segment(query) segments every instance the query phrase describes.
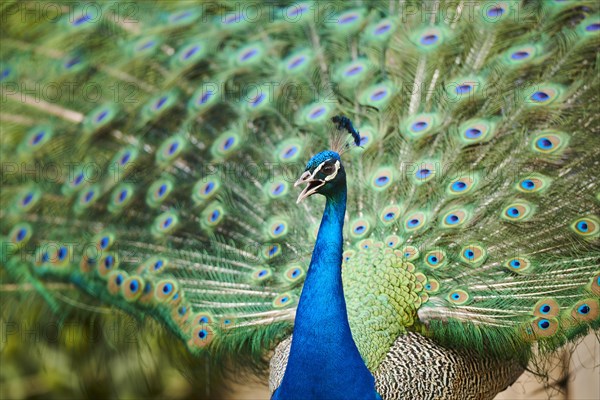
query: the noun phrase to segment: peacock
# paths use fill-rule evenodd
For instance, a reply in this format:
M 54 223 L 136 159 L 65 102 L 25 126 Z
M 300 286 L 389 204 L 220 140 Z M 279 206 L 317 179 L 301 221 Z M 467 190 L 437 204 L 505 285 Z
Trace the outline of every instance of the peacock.
M 215 2 L 3 2 L 0 55 L 2 162 L 0 277 L 5 314 L 41 303 L 59 320 L 89 318 L 97 308 L 123 314 L 176 340 L 190 357 L 214 366 L 232 363 L 259 373 L 269 362 L 271 399 L 489 399 L 512 384 L 525 370 L 538 366 L 555 350 L 600 328 L 600 182 L 599 79 L 600 13 L 596 1 L 354 1 Z

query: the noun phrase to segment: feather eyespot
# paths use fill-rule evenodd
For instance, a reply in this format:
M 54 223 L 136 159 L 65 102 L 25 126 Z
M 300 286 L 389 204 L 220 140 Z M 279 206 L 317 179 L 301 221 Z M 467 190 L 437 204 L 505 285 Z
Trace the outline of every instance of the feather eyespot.
M 202 326 L 196 326 L 192 329 L 191 338 L 188 342 L 188 347 L 192 349 L 201 349 L 209 345 L 215 335 L 212 328 L 207 325 Z
M 389 225 L 396 221 L 399 217 L 401 213 L 401 208 L 397 205 L 394 204 L 386 206 L 381 212 L 379 220 L 385 225 Z
M 201 205 L 212 198 L 220 191 L 221 187 L 221 181 L 217 177 L 213 178 L 202 178 L 197 181 L 194 186 L 192 190 L 192 199 L 196 205 Z
M 86 176 L 83 169 L 76 169 L 72 175 L 70 174 L 68 179 L 63 185 L 61 190 L 64 195 L 70 195 L 75 192 L 81 189 L 83 185 L 82 185 L 86 180 Z
M 17 151 L 21 154 L 34 153 L 42 149 L 45 144 L 52 138 L 53 132 L 51 128 L 47 126 L 38 126 L 29 130 L 27 134 L 23 140 L 19 145 Z
M 252 65 L 258 63 L 261 59 L 264 53 L 264 47 L 260 44 L 251 44 L 244 47 L 239 50 L 236 55 L 236 64 L 242 66 Z
M 369 96 L 370 100 L 375 101 L 379 101 L 383 99 L 387 96 L 388 92 L 387 89 L 383 88 L 381 88 L 374 92 Z
M 424 45 L 431 45 L 437 42 L 439 38 L 438 37 L 437 35 L 433 34 L 425 34 L 427 35 L 423 35 L 420 40 L 420 43 Z
M 412 232 L 421 229 L 425 225 L 426 221 L 426 215 L 422 212 L 415 212 L 410 214 L 404 218 L 404 229 L 408 232 Z
M 177 11 L 170 14 L 166 16 L 166 21 L 169 25 L 176 26 L 184 26 L 189 24 L 196 20 L 201 15 L 199 10 L 191 9 L 187 9 L 185 10 Z
M 460 142 L 463 146 L 486 142 L 493 138 L 496 124 L 494 122 L 482 119 L 472 119 L 462 123 L 459 129 L 460 134 L 459 138 Z
M 154 236 L 158 237 L 170 234 L 171 233 L 176 230 L 179 224 L 179 218 L 176 213 L 171 211 L 167 211 L 156 217 L 152 225 L 152 232 Z
M 338 17 L 337 22 L 339 25 L 343 25 L 352 23 L 356 21 L 360 18 L 360 14 L 358 12 L 350 11 L 343 14 Z
M 414 246 L 406 246 L 401 250 L 402 256 L 402 257 L 408 261 L 412 261 L 416 260 L 419 256 L 420 253 L 418 249 Z
M 365 69 L 363 65 L 358 64 L 354 64 L 349 66 L 344 70 L 343 75 L 346 77 L 351 77 L 361 72 Z
M 288 62 L 287 67 L 288 70 L 293 70 L 297 68 L 306 62 L 307 58 L 306 57 L 299 55 L 301 56 L 295 56 Z
M 225 216 L 225 210 L 222 205 L 218 202 L 214 201 L 207 206 L 201 213 L 201 226 L 206 229 L 211 229 L 215 227 L 220 224 L 223 220 Z
M 431 180 L 435 177 L 439 168 L 439 164 L 435 162 L 422 162 L 417 164 L 417 169 L 414 175 L 414 182 L 417 184 L 422 184 Z
M 270 243 L 272 244 L 266 243 L 262 248 L 261 254 L 262 254 L 263 259 L 269 261 L 274 259 L 282 254 L 282 247 L 280 244 L 274 243 Z
M 206 54 L 206 44 L 200 39 L 194 39 L 192 42 L 185 45 L 180 48 L 171 60 L 171 66 L 175 69 L 190 66 L 196 63 L 204 58 Z
M 446 192 L 450 195 L 457 196 L 466 194 L 472 191 L 476 188 L 478 181 L 478 176 L 472 175 L 474 176 L 464 176 L 457 179 L 451 181 L 448 186 Z
M 373 27 L 372 32 L 373 35 L 378 36 L 383 35 L 381 36 L 386 35 L 386 36 L 392 33 L 392 31 L 395 27 L 391 19 L 387 19 L 382 21 L 381 21 Z
M 440 286 L 439 282 L 435 279 L 430 278 L 424 286 L 424 288 L 428 293 L 433 294 L 438 292 L 440 288 Z
M 161 167 L 165 167 L 171 164 L 184 152 L 186 145 L 185 141 L 183 137 L 177 136 L 172 136 L 164 141 L 159 147 L 156 153 L 156 161 L 157 165 Z
M 252 112 L 257 113 L 261 111 L 266 109 L 272 101 L 271 100 L 271 95 L 269 91 L 264 92 L 260 89 L 256 88 L 251 95 L 248 96 L 248 99 L 245 104 L 246 109 Z
M 107 126 L 114 120 L 117 115 L 118 109 L 117 104 L 105 104 L 101 105 L 90 112 L 85 118 L 83 122 L 84 132 L 87 134 L 91 134 L 98 131 Z
M 373 175 L 371 181 L 371 187 L 376 191 L 382 191 L 390 187 L 393 181 L 393 173 L 391 168 L 387 167 L 384 167 L 377 170 Z
M 439 114 L 427 113 L 421 113 L 407 118 L 401 125 L 401 132 L 410 139 L 415 140 L 423 138 L 432 134 L 436 133 L 439 126 L 440 118 Z
M 143 293 L 143 289 L 145 285 L 143 280 L 138 276 L 131 276 L 126 279 L 121 286 L 121 292 L 124 298 L 128 301 L 135 301 L 140 298 Z
M 306 124 L 321 124 L 329 121 L 329 117 L 333 111 L 333 107 L 326 103 L 320 102 L 316 102 L 308 105 L 303 109 L 301 115 L 302 121 Z
M 589 32 L 594 32 L 600 30 L 600 23 L 599 23 L 595 22 L 597 23 L 592 23 L 588 25 L 586 25 L 585 30 Z
M 447 84 L 445 90 L 448 100 L 457 103 L 474 100 L 481 91 L 484 86 L 485 88 L 485 79 L 479 76 L 463 76 L 455 78 L 455 79 Z
M 367 219 L 363 218 L 358 218 L 350 223 L 350 234 L 352 238 L 356 239 L 360 239 L 366 236 L 370 232 L 371 228 L 371 224 Z
M 463 209 L 454 209 L 456 210 L 451 210 L 444 214 L 442 218 L 441 225 L 444 228 L 455 228 L 463 226 L 467 222 L 469 215 L 468 211 Z
M 571 229 L 577 234 L 583 237 L 588 238 L 593 238 L 598 236 L 600 232 L 600 220 L 595 215 L 591 215 L 586 217 L 580 218 L 574 221 L 571 225 Z
M 527 58 L 531 55 L 530 54 L 529 52 L 520 50 L 521 51 L 516 51 L 514 52 L 510 55 L 511 59 L 516 60 L 522 60 Z
M 271 278 L 273 274 L 271 269 L 269 268 L 257 268 L 252 274 L 252 280 L 256 281 L 257 282 L 262 282 Z
M 197 326 L 197 325 L 204 326 L 210 324 L 212 324 L 214 319 L 213 318 L 211 314 L 204 312 L 200 312 L 202 313 L 199 313 L 194 317 L 192 321 L 192 325 Z
M 430 51 L 435 49 L 439 47 L 444 41 L 446 35 L 444 31 L 439 28 L 435 27 L 436 28 L 427 28 L 423 30 L 416 32 L 413 36 L 413 42 L 423 51 Z
M 476 266 L 480 265 L 484 261 L 487 256 L 487 252 L 482 246 L 475 244 L 471 244 L 464 246 L 461 250 L 460 257 L 463 261 L 472 266 Z
M 132 47 L 134 53 L 136 53 L 139 55 L 152 53 L 156 49 L 159 44 L 159 42 L 155 37 L 152 36 L 148 37 L 144 37 L 135 42 Z
M 505 12 L 505 9 L 500 6 L 495 6 L 491 8 L 488 8 L 486 12 L 486 16 L 491 18 L 495 18 L 503 16 Z
M 174 280 L 163 280 L 158 283 L 155 289 L 154 295 L 155 299 L 161 302 L 165 302 L 179 299 L 178 292 L 178 286 Z
M 116 295 L 120 291 L 124 281 L 128 278 L 127 273 L 124 271 L 116 270 L 109 273 L 107 277 L 107 289 L 112 295 Z
M 342 258 L 343 262 L 347 262 L 351 260 L 354 256 L 355 255 L 355 251 L 353 250 L 348 250 L 343 253 Z
M 150 99 L 143 107 L 141 113 L 142 120 L 146 122 L 154 120 L 161 116 L 176 105 L 179 97 L 175 91 L 171 91 L 167 93 L 160 94 Z M 179 145 L 177 142 L 171 144 L 167 151 L 167 156 L 171 156 L 175 152 Z
M 458 94 L 465 94 L 471 92 L 471 91 L 473 88 L 473 86 L 469 84 L 464 83 L 457 86 L 456 85 L 455 92 Z
M 152 208 L 156 208 L 162 204 L 170 195 L 174 187 L 173 182 L 169 179 L 159 179 L 151 184 L 147 191 L 146 198 L 146 204 Z
M 220 325 L 222 329 L 228 329 L 233 327 L 234 325 L 235 327 L 236 319 L 234 318 L 229 316 L 225 316 L 220 319 Z
M 550 326 L 550 321 L 546 319 L 540 319 L 537 324 L 539 328 L 543 330 L 547 330 Z
M 546 106 L 560 100 L 564 92 L 564 88 L 559 85 L 551 84 L 542 84 L 537 87 L 533 87 L 529 88 L 528 92 L 529 95 L 526 102 L 529 106 L 535 107 Z
M 403 239 L 399 236 L 395 235 L 391 235 L 386 237 L 384 241 L 386 246 L 386 247 L 394 249 L 398 247 L 403 241 Z
M 13 209 L 19 213 L 23 212 L 27 212 L 33 209 L 39 202 L 41 200 L 42 194 L 41 190 L 34 188 L 28 188 L 20 192 L 16 197 L 13 202 Z
M 96 184 L 91 186 L 87 189 L 80 192 L 76 202 L 73 208 L 76 214 L 81 214 L 85 210 L 92 206 L 99 199 L 100 195 L 100 185 Z
M 283 141 L 277 148 L 278 159 L 283 162 L 291 162 L 296 161 L 301 157 L 303 148 L 302 143 L 299 139 L 294 138 Z
M 118 213 L 126 207 L 132 202 L 134 189 L 133 185 L 129 184 L 119 184 L 113 191 L 112 195 L 111 200 L 107 208 L 109 212 L 114 213 Z
M 506 268 L 507 268 L 511 271 L 516 273 L 520 273 L 527 272 L 531 265 L 530 261 L 527 259 L 522 257 L 519 257 L 508 260 L 505 264 Z
M 543 154 L 552 154 L 561 152 L 566 146 L 568 142 L 568 136 L 562 132 L 552 131 L 544 131 L 534 136 L 532 142 L 532 148 L 535 152 Z
M 393 95 L 397 90 L 392 82 L 383 82 L 369 87 L 362 91 L 359 96 L 360 103 L 378 108 L 382 108 L 386 106 L 391 99 Z
M 559 328 L 559 324 L 554 318 L 546 317 L 537 317 L 531 324 L 533 336 L 536 338 L 544 338 L 553 336 L 557 332 Z
M 26 223 L 17 223 L 11 230 L 9 234 L 10 241 L 18 247 L 16 248 L 20 248 L 28 243 L 32 235 L 32 228 L 30 224 Z
M 287 281 L 290 282 L 296 282 L 300 280 L 305 274 L 303 268 L 298 266 L 291 266 L 284 272 L 284 276 Z
M 600 314 L 599 305 L 600 307 L 598 300 L 591 298 L 580 301 L 573 305 L 571 309 L 571 315 L 575 320 L 580 321 L 593 321 L 597 319 Z
M 152 270 L 156 272 L 162 269 L 164 265 L 164 261 L 160 259 L 159 258 L 152 266 Z
M 277 239 L 282 238 L 286 236 L 288 232 L 288 223 L 286 220 L 278 218 L 271 218 L 267 223 L 267 233 L 269 237 L 273 239 Z
M 283 154 L 280 156 L 284 159 L 288 159 L 293 157 L 298 151 L 298 146 L 293 145 L 288 148 L 284 150 Z
M 282 198 L 289 193 L 289 183 L 283 178 L 277 178 L 272 181 L 267 183 L 265 186 L 265 191 L 269 198 L 276 199 Z
M 346 63 L 345 63 L 336 68 L 333 75 L 335 82 L 345 87 L 349 87 L 358 85 L 370 76 L 371 64 L 367 58 L 359 58 Z
M 521 66 L 528 63 L 532 61 L 542 52 L 542 47 L 538 44 L 528 44 L 524 45 L 512 47 L 505 52 L 503 57 L 504 59 L 504 64 L 510 67 L 514 67 Z
M 465 291 L 460 289 L 458 289 L 449 293 L 448 298 L 447 296 L 448 301 L 456 305 L 463 305 L 467 303 L 470 299 L 470 298 L 469 294 Z
M 285 73 L 294 75 L 302 73 L 304 71 L 311 65 L 314 58 L 314 52 L 310 49 L 301 49 L 301 50 L 294 52 L 290 54 L 280 63 L 279 70 Z
M 355 243 L 355 245 L 358 249 L 362 249 L 367 250 L 373 247 L 374 245 L 374 243 L 372 239 L 363 239 Z
M 191 113 L 197 113 L 201 114 L 212 108 L 211 107 L 219 101 L 218 90 L 212 89 L 214 88 L 209 88 L 203 85 L 194 92 L 187 105 L 188 111 Z
M 109 231 L 104 231 L 94 237 L 94 243 L 96 244 L 96 248 L 100 251 L 106 251 L 110 249 L 115 242 L 116 237 L 113 232 Z
M 549 187 L 550 181 L 548 178 L 539 174 L 534 174 L 521 179 L 517 184 L 516 187 L 517 190 L 524 193 L 533 193 L 540 192 L 545 190 Z
M 138 267 L 137 272 L 139 274 L 147 274 L 145 273 L 154 274 L 160 274 L 166 271 L 169 264 L 169 259 L 164 257 L 158 257 L 154 256 L 146 260 Z
M 279 295 L 273 300 L 273 306 L 276 308 L 281 308 L 290 306 L 294 304 L 295 300 L 292 294 L 288 293 L 284 293 Z
M 560 312 L 560 308 L 558 304 L 555 300 L 547 298 L 549 299 L 543 299 L 537 302 L 534 308 L 534 313 L 533 311 L 534 316 L 545 318 L 550 318 L 558 316 Z
M 49 242 L 39 250 L 43 251 L 41 257 L 41 263 L 38 264 L 38 266 L 45 264 L 46 266 L 50 266 L 56 271 L 65 270 L 65 267 L 69 267 L 73 260 L 72 247 L 62 246 L 57 243 Z
M 511 204 L 510 204 L 504 208 L 501 214 L 502 219 L 509 221 L 515 222 L 520 221 L 524 221 L 530 219 L 534 213 L 534 208 L 531 204 L 524 201 L 517 201 Z
M 116 253 L 108 252 L 102 255 L 99 260 L 96 271 L 98 275 L 102 278 L 106 279 L 106 278 L 110 273 L 118 268 L 119 264 L 119 260 Z
M 441 267 L 446 264 L 446 255 L 444 251 L 440 250 L 434 250 L 436 251 L 431 251 L 425 254 L 424 258 L 425 264 L 431 268 L 436 269 Z

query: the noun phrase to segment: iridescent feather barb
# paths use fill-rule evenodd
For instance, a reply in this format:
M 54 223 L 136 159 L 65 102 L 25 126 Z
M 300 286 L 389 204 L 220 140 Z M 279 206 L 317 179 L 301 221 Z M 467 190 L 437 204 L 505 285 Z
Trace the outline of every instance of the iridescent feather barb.
M 331 118 L 331 120 L 334 124 L 335 128 L 332 132 L 330 138 L 330 149 L 335 152 L 341 155 L 355 146 L 361 146 L 361 138 L 359 132 L 354 127 L 352 121 L 347 117 L 342 115 L 338 115 Z M 351 138 L 347 138 L 349 134 Z

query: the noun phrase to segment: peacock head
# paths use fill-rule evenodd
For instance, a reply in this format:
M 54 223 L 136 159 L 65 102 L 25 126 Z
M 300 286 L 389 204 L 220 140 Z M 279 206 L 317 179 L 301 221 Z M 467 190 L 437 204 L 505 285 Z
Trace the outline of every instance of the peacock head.
M 310 196 L 317 193 L 321 194 L 327 197 L 345 189 L 346 177 L 339 153 L 330 150 L 326 150 L 314 155 L 307 164 L 305 170 L 301 176 L 295 183 L 295 187 L 305 183 L 307 185 L 297 198 L 297 203 Z

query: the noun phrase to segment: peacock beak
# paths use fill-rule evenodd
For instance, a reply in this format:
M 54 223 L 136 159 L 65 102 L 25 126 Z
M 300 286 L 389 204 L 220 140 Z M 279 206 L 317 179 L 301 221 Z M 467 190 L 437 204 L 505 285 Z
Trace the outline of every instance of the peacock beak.
M 315 171 L 312 175 L 309 171 L 305 171 L 299 179 L 295 182 L 294 187 L 296 187 L 302 184 L 307 184 L 303 191 L 299 195 L 297 199 L 297 205 L 306 198 L 309 197 L 317 192 L 317 190 L 325 184 L 324 180 L 314 178 L 314 174 L 315 176 L 317 171 Z

